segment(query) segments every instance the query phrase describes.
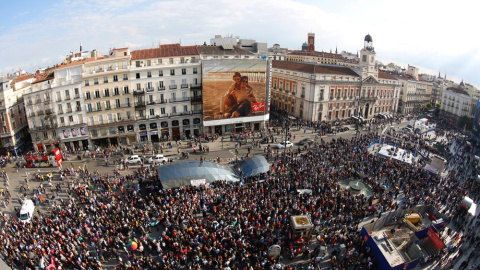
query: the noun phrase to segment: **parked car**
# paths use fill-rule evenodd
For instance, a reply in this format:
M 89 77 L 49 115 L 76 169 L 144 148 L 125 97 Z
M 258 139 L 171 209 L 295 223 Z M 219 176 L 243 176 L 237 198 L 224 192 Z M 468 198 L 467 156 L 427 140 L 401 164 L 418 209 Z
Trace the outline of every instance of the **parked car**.
M 277 148 L 281 149 L 284 148 L 289 148 L 293 147 L 293 143 L 289 141 L 284 141 L 284 142 L 277 144 Z
M 160 164 L 169 162 L 169 159 L 163 155 L 162 154 L 158 154 L 153 157 L 151 157 L 148 159 L 148 163 L 152 164 Z
M 301 145 L 310 144 L 314 143 L 314 139 L 310 138 L 307 138 L 300 140 L 298 144 Z
M 131 164 L 142 163 L 142 159 L 137 155 L 133 155 L 125 159 L 125 162 Z

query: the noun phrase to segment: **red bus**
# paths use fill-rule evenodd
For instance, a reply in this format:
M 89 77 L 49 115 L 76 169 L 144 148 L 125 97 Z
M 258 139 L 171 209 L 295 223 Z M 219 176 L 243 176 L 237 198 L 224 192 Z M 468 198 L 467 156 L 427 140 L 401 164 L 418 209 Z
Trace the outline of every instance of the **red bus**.
M 59 166 L 63 163 L 61 152 L 59 148 L 55 148 L 46 155 L 44 154 L 37 154 L 30 152 L 29 152 L 25 155 L 26 165 L 28 168 L 43 167 L 50 167 Z

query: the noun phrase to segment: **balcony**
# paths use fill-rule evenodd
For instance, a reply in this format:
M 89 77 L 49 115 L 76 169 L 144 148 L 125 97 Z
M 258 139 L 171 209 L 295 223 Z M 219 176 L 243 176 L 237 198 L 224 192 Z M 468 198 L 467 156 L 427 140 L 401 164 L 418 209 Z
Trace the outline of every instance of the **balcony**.
M 165 86 L 159 86 L 158 89 L 158 91 L 162 91 L 165 90 Z
M 177 89 L 177 85 L 170 85 L 169 88 L 170 90 L 174 90 Z
M 192 113 L 195 114 L 202 114 L 202 110 L 193 110 Z
M 54 112 L 50 109 L 46 109 L 45 111 L 46 115 L 49 115 L 53 113 Z
M 305 94 L 301 94 L 301 98 L 305 98 Z
M 192 97 L 191 98 L 191 102 L 194 103 L 201 103 L 202 101 L 202 96 L 194 96 Z
M 183 97 L 185 98 L 177 99 L 169 99 L 170 104 L 171 103 L 180 102 L 185 102 L 191 100 L 187 97 Z
M 75 95 L 74 97 L 75 99 L 79 99 L 81 97 L 79 95 Z
M 147 102 L 147 105 L 154 105 L 157 103 L 154 101 L 151 101 Z
M 135 102 L 135 107 L 145 107 L 146 105 L 144 101 L 139 101 Z
M 147 87 L 146 90 L 147 92 L 151 92 L 155 90 L 154 89 L 153 87 Z
M 190 89 L 193 90 L 201 90 L 202 86 L 203 85 L 196 83 L 198 84 L 190 84 Z
M 45 99 L 44 102 L 46 104 L 50 104 L 51 103 L 51 99 Z
M 76 111 L 79 112 L 81 112 L 81 107 L 76 107 Z
M 37 115 L 40 116 L 40 115 L 44 115 L 44 114 L 43 110 L 39 110 L 38 112 L 37 110 Z
M 188 88 L 188 84 L 181 84 L 181 89 L 183 89 Z
M 35 104 L 40 104 L 41 102 L 41 100 L 40 99 L 36 99 L 35 102 Z
M 128 108 L 131 107 L 131 103 L 128 103 L 121 106 L 124 108 Z
M 143 90 L 134 90 L 133 93 L 134 95 L 138 95 L 143 94 L 146 92 Z

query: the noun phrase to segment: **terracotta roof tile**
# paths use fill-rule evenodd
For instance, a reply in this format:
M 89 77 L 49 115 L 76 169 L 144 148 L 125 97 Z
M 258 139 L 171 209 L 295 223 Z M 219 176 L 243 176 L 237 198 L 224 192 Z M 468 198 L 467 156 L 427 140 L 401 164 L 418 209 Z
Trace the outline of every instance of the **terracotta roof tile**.
M 386 72 L 379 71 L 378 76 L 378 77 L 382 79 L 396 80 L 398 79 Z
M 182 46 L 179 44 L 169 44 L 165 45 L 160 45 L 159 48 L 146 49 L 140 50 L 136 50 L 131 52 L 131 60 L 141 59 L 145 59 L 165 57 L 184 56 L 199 55 L 198 51 L 196 46 Z
M 293 51 L 289 53 L 290 55 L 309 56 L 317 57 L 332 58 L 339 59 L 343 60 L 344 58 L 342 55 L 338 54 L 324 52 L 312 51 Z
M 16 84 L 15 83 L 26 80 L 33 78 L 34 78 L 34 75 L 30 74 L 24 74 L 26 75 L 21 75 L 16 77 L 10 82 L 10 86 L 12 87 Z
M 359 76 L 356 72 L 349 68 L 344 66 L 324 65 L 313 63 L 298 62 L 282 61 L 272 61 L 272 67 L 275 68 L 285 69 L 292 70 L 309 73 L 331 74 L 342 75 L 346 75 L 350 76 L 359 77 Z
M 73 66 L 81 65 L 93 58 L 89 58 L 89 59 L 77 61 L 72 62 L 68 63 L 57 64 L 55 67 L 55 69 L 60 69 Z
M 467 95 L 469 95 L 468 92 L 467 92 L 464 90 L 460 88 L 456 87 L 450 87 L 446 89 L 449 90 L 453 92 L 465 95 L 469 96 Z

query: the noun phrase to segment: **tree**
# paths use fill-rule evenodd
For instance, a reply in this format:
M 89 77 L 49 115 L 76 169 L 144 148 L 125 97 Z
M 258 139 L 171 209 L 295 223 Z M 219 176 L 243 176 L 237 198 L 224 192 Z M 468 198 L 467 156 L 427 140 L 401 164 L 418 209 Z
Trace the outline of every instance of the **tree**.
M 437 117 L 440 113 L 440 104 L 436 104 L 435 107 L 435 112 L 434 112 Z
M 425 106 L 425 107 L 427 110 L 431 110 L 433 106 L 431 103 L 427 103 Z

